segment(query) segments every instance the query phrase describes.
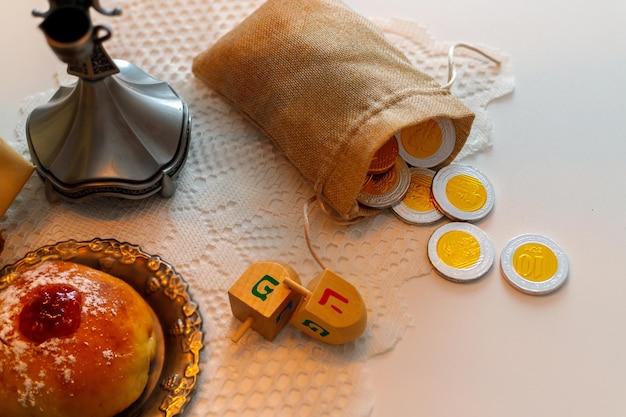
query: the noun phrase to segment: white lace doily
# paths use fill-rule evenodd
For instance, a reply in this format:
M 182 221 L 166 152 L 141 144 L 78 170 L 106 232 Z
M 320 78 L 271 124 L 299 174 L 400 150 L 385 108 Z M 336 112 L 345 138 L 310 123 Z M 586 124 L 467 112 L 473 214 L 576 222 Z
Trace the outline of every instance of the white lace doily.
M 273 259 L 289 263 L 307 283 L 319 269 L 307 249 L 303 226 L 303 205 L 314 192 L 288 160 L 237 112 L 191 74 L 192 59 L 258 7 L 261 0 L 157 0 L 150 2 L 135 0 L 116 0 L 124 15 L 110 19 L 93 12 L 94 22 L 111 24 L 115 36 L 104 45 L 111 56 L 131 61 L 148 73 L 171 84 L 188 104 L 193 120 L 191 144 L 187 163 L 179 178 L 177 191 L 171 199 L 153 197 L 143 200 L 94 199 L 81 203 L 48 203 L 42 181 L 34 174 L 0 223 L 6 230 L 7 245 L 0 259 L 2 264 L 13 262 L 34 248 L 68 239 L 112 238 L 137 244 L 148 253 L 157 254 L 175 266 L 189 284 L 194 297 L 201 307 L 206 333 L 201 379 L 185 414 L 191 417 L 261 416 L 274 415 L 303 417 L 328 415 L 365 416 L 373 410 L 374 398 L 365 360 L 393 348 L 411 321 L 400 288 L 405 281 L 430 273 L 425 247 L 433 227 L 407 226 L 388 212 L 349 227 L 338 225 L 315 208 L 310 215 L 313 245 L 325 264 L 360 289 L 368 309 L 368 324 L 365 334 L 356 341 L 339 347 L 315 342 L 289 326 L 271 343 L 251 331 L 236 345 L 229 339 L 240 324 L 231 314 L 226 291 L 252 262 Z M 502 61 L 500 69 L 479 56 L 460 52 L 457 60 L 459 79 L 451 91 L 476 113 L 476 121 L 462 157 L 490 146 L 491 125 L 484 109 L 490 101 L 513 90 L 513 79 L 509 59 L 497 50 L 479 46 Z M 447 52 L 452 43 L 438 42 L 416 23 L 398 20 L 375 21 L 422 71 L 445 83 L 447 75 Z M 28 113 L 51 98 L 54 89 L 26 99 L 13 147 L 28 158 L 24 124 Z M 63 84 L 74 80 L 63 74 L 58 81 Z M 66 69 L 59 63 L 59 75 Z

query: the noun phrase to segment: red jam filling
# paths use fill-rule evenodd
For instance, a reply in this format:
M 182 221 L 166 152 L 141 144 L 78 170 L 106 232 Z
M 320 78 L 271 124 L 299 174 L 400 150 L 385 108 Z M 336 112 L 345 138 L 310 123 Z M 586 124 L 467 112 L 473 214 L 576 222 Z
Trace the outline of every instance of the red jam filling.
M 80 316 L 82 305 L 82 297 L 78 290 L 71 286 L 63 284 L 52 284 L 39 287 L 29 295 L 29 299 L 21 311 L 19 318 L 19 331 L 27 338 L 37 344 L 42 343 L 52 338 L 69 336 L 76 332 L 80 324 Z

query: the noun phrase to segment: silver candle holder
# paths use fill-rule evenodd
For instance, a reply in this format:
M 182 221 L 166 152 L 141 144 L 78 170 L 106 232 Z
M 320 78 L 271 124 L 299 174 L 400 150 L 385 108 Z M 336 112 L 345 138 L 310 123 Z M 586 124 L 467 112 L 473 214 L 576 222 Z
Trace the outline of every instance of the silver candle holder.
M 61 87 L 47 103 L 38 107 L 29 115 L 26 126 L 27 139 L 31 155 L 38 173 L 44 179 L 46 196 L 49 201 L 65 200 L 74 201 L 96 196 L 105 196 L 139 199 L 159 193 L 162 197 L 171 197 L 175 191 L 175 181 L 187 157 L 191 125 L 191 118 L 187 105 L 168 84 L 149 75 L 128 61 L 110 58 L 102 44 L 112 36 L 112 31 L 107 25 L 93 25 L 89 12 L 91 8 L 106 16 L 117 16 L 122 12 L 120 8 L 108 9 L 102 8 L 98 0 L 49 0 L 49 11 L 34 10 L 32 15 L 44 18 L 40 26 L 50 47 L 60 60 L 67 64 L 67 72 L 79 78 L 75 84 Z

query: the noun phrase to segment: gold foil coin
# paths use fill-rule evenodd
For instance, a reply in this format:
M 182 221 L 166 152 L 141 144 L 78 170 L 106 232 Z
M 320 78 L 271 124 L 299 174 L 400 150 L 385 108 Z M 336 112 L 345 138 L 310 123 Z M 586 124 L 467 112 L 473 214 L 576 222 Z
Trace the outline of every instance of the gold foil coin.
M 512 286 L 522 292 L 533 295 L 542 295 L 550 293 L 561 287 L 566 281 L 569 269 L 567 256 L 559 246 L 547 237 L 535 234 L 525 234 L 512 239 L 505 247 L 501 254 L 500 264 L 503 275 Z
M 467 165 L 453 164 L 439 170 L 433 180 L 433 196 L 438 207 L 445 215 L 454 220 L 467 221 L 477 221 L 488 215 L 493 208 L 495 201 L 495 193 L 492 185 L 486 176 L 477 169 Z
M 494 263 L 495 255 L 495 248 L 486 233 L 476 226 L 466 222 L 453 222 L 445 225 L 435 230 L 428 242 L 428 256 L 433 266 L 444 278 L 456 282 L 465 282 L 475 280 L 487 273 Z
M 419 124 L 403 128 L 397 135 L 400 156 L 411 166 L 427 168 L 433 167 L 445 161 L 453 152 L 456 141 L 456 134 L 453 122 L 448 118 L 434 118 Z
M 439 220 L 444 216 L 434 203 L 431 192 L 432 188 L 432 181 L 436 172 L 429 169 L 413 167 L 409 169 L 411 177 L 409 188 L 404 198 L 392 206 L 392 211 L 402 220 L 411 224 L 427 224 L 435 222 Z
M 399 154 L 399 147 L 395 136 L 392 136 L 375 154 L 371 162 L 368 170 L 368 174 L 381 174 L 389 170 L 394 166 Z
M 357 201 L 362 204 L 369 207 L 382 209 L 391 207 L 395 203 L 403 198 L 408 190 L 410 183 L 410 176 L 409 169 L 405 162 L 400 158 L 396 158 L 395 165 L 389 170 L 381 174 L 367 175 L 362 188 L 357 196 Z

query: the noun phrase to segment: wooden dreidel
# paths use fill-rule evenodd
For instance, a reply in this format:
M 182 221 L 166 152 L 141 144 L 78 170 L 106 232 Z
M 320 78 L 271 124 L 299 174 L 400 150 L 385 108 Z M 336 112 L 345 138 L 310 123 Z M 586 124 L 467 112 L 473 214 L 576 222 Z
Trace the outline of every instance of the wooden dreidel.
M 367 321 L 367 312 L 362 297 L 355 287 L 336 274 L 327 269 L 320 273 L 308 284 L 306 288 L 293 281 L 284 280 L 284 284 L 291 287 L 305 298 L 291 318 L 290 323 L 314 339 L 331 344 L 341 344 L 349 342 L 360 336 L 365 329 Z
M 231 308 L 233 315 L 243 322 L 240 327 L 232 338 L 233 342 L 238 342 L 250 327 L 269 340 L 273 340 L 294 313 L 302 298 L 300 294 L 281 284 L 286 279 L 299 285 L 300 281 L 297 273 L 289 266 L 283 263 L 275 261 L 266 261 L 252 264 L 232 286 L 228 292 Z

